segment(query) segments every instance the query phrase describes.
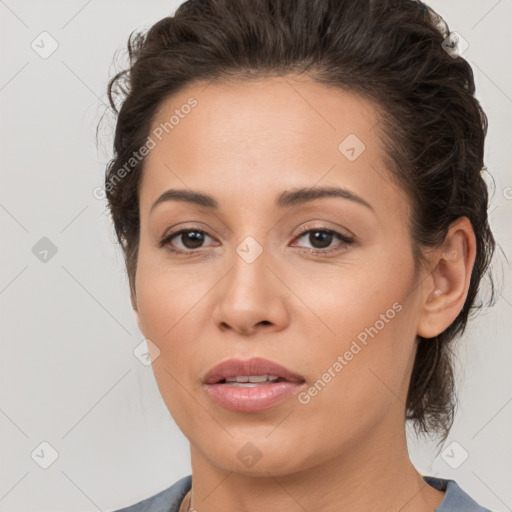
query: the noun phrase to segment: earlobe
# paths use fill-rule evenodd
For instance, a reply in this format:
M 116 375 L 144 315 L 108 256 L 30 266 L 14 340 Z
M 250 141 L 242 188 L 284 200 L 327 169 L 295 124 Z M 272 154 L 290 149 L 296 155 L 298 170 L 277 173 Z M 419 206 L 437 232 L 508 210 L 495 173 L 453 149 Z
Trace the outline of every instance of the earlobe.
M 425 290 L 417 331 L 418 335 L 425 338 L 435 337 L 451 325 L 462 309 L 468 293 L 472 271 L 476 255 L 476 239 L 469 219 L 462 217 L 452 224 L 441 247 L 433 252 L 430 278 L 424 281 L 430 283 Z

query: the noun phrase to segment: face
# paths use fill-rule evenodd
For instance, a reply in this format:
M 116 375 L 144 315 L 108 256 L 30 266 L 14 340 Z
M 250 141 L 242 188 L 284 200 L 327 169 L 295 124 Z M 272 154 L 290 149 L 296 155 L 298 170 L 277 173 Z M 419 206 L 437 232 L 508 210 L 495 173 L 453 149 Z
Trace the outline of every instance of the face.
M 383 163 L 386 150 L 379 137 L 375 105 L 355 94 L 289 76 L 235 84 L 192 85 L 162 104 L 154 119 L 151 134 L 155 144 L 147 155 L 140 190 L 140 244 L 133 302 L 141 331 L 150 342 L 155 378 L 170 413 L 199 456 L 224 470 L 252 474 L 268 471 L 277 476 L 312 467 L 335 456 L 349 456 L 356 446 L 372 446 L 398 435 L 403 426 L 403 410 L 414 355 L 419 309 L 419 292 L 408 229 L 409 205 L 405 193 L 394 185 Z M 255 357 L 268 359 L 303 377 L 279 402 L 256 410 L 234 410 L 214 401 L 202 379 L 212 367 L 231 358 L 246 360 Z M 155 202 L 169 189 L 210 195 L 217 208 L 176 198 Z M 292 196 L 299 189 L 314 190 L 326 188 L 346 190 L 342 195 Z M 243 462 L 244 449 L 262 457 L 253 467 Z

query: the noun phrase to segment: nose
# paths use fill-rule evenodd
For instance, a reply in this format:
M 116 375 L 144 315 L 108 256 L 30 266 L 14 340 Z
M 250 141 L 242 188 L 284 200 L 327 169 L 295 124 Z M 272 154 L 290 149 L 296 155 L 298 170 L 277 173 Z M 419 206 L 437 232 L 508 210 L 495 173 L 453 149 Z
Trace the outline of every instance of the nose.
M 216 302 L 212 316 L 215 323 L 220 330 L 225 331 L 231 330 L 240 335 L 248 336 L 259 333 L 263 330 L 267 332 L 276 332 L 285 328 L 289 321 L 289 312 L 287 308 L 287 297 L 290 293 L 280 277 L 274 268 L 270 268 L 268 259 L 264 251 L 256 260 L 249 263 L 236 253 L 233 259 L 233 266 L 218 286 L 216 292 Z

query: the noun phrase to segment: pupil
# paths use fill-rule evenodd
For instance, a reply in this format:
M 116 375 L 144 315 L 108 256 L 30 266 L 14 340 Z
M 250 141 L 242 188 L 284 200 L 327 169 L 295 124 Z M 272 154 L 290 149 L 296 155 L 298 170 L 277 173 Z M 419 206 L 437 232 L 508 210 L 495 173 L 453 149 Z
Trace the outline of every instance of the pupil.
M 182 240 L 185 246 L 188 248 L 192 249 L 200 247 L 201 244 L 203 240 L 202 239 L 203 235 L 201 232 L 189 231 L 187 232 L 182 234 Z
M 329 246 L 332 240 L 332 234 L 319 231 L 315 232 L 311 232 L 310 235 L 310 243 L 316 248 L 324 248 Z M 315 245 L 318 241 L 321 245 Z M 316 235 L 320 235 L 321 236 L 316 236 Z

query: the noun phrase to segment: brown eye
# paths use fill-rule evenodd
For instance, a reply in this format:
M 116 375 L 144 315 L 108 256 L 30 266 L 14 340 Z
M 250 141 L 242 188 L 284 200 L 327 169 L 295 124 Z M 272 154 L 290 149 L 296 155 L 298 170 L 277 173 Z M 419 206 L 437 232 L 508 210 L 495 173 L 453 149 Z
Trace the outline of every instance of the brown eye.
M 328 247 L 331 243 L 333 239 L 333 234 L 325 231 L 316 230 L 312 230 L 308 232 L 308 242 L 313 245 L 314 248 L 321 249 Z
M 184 229 L 177 232 L 166 235 L 160 243 L 160 247 L 169 246 L 170 249 L 179 252 L 193 251 L 201 247 L 205 240 L 205 238 L 211 238 L 206 232 L 196 229 Z M 176 242 L 171 243 L 175 238 Z
M 337 239 L 341 241 L 342 247 L 352 244 L 354 240 L 351 238 L 347 237 L 336 231 L 325 228 L 316 228 L 314 229 L 307 229 L 301 232 L 297 239 L 301 239 L 305 238 L 311 245 L 311 252 L 325 253 L 332 252 L 331 250 L 324 250 L 332 248 L 331 243 Z

